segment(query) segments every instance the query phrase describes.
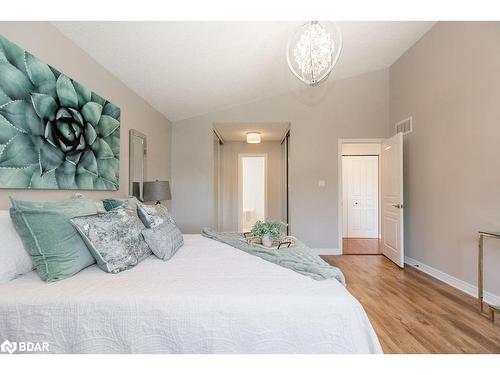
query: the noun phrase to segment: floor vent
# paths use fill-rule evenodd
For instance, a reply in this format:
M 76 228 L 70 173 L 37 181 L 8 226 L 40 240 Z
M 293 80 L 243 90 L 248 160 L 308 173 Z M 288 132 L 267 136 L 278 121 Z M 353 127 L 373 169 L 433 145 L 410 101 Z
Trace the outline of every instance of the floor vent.
M 395 124 L 396 133 L 403 133 L 403 136 L 412 132 L 412 117 L 410 117 L 406 119 L 399 122 Z

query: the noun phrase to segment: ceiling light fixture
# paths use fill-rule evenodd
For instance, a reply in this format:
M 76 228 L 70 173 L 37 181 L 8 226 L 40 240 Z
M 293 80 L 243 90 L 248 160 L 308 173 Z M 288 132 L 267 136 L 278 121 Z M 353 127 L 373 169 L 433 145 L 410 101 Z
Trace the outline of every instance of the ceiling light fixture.
M 306 23 L 297 29 L 290 39 L 287 46 L 287 59 L 288 65 L 292 73 L 300 80 L 310 86 L 317 86 L 328 78 L 339 58 L 342 47 L 342 37 L 341 32 L 337 24 L 333 22 L 327 22 L 321 23 L 317 21 L 312 21 Z
M 246 134 L 246 142 L 252 144 L 256 144 L 261 143 L 261 133 L 257 132 L 250 132 Z

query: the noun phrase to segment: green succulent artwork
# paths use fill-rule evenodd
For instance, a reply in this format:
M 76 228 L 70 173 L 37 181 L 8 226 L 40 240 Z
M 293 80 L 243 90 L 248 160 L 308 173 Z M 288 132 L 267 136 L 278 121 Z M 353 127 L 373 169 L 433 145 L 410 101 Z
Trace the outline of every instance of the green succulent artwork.
M 119 108 L 52 67 L 40 61 L 36 57 L 0 36 L 0 188 L 49 189 L 114 190 L 119 189 L 120 112 Z

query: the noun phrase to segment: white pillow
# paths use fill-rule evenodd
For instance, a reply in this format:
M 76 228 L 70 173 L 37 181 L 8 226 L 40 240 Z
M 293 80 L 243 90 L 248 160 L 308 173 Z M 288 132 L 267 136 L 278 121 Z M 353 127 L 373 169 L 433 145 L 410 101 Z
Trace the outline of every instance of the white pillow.
M 4 283 L 33 270 L 33 265 L 31 257 L 25 249 L 21 240 L 14 226 L 10 217 L 9 211 L 0 210 L 0 235 L 1 239 L 0 248 L 0 283 Z

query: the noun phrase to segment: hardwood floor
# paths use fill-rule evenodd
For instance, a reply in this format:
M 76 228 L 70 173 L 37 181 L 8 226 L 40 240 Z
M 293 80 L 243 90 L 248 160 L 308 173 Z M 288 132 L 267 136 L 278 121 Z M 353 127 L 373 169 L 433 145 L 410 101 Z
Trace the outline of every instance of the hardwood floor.
M 362 238 L 343 238 L 343 255 L 366 255 L 381 254 L 380 247 L 380 239 Z
M 378 336 L 385 353 L 500 353 L 500 318 L 494 323 L 487 319 L 488 307 L 484 316 L 480 315 L 474 298 L 409 266 L 402 270 L 381 255 L 345 255 L 341 256 L 322 256 L 326 261 L 340 268 L 346 276 L 347 288 L 363 305 Z

